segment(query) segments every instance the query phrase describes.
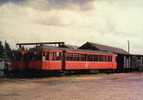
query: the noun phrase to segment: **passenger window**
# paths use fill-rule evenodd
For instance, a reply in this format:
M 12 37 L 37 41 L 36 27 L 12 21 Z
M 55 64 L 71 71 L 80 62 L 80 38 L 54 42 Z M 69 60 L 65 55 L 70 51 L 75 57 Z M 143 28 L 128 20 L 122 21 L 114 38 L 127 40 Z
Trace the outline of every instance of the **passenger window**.
M 112 56 L 108 56 L 108 61 L 111 62 L 112 60 Z
M 86 60 L 86 56 L 82 54 L 76 53 L 67 53 L 66 58 L 66 60 L 71 61 L 85 61 Z
M 66 60 L 71 61 L 73 60 L 73 54 L 71 53 L 67 53 L 66 58 Z
M 75 61 L 79 61 L 79 55 L 76 53 L 74 53 L 73 56 L 73 60 Z
M 46 60 L 49 60 L 49 53 L 48 51 L 45 55 Z
M 50 52 L 49 56 L 51 60 L 61 60 L 61 52 Z
M 96 54 L 94 60 L 94 61 L 98 61 L 98 58 Z

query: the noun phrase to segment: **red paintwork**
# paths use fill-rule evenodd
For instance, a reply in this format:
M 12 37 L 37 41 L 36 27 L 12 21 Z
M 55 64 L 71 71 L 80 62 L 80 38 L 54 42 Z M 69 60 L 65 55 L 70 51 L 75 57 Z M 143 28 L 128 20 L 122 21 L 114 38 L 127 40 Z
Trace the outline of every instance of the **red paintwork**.
M 12 61 L 12 62 L 11 66 L 12 70 L 22 70 L 26 68 L 26 64 L 25 66 L 26 63 L 21 61 L 14 61 L 16 60 Z
M 30 61 L 28 65 L 28 69 L 40 70 L 42 67 L 42 61 Z
M 89 62 L 75 61 L 66 61 L 66 70 L 74 70 L 87 69 L 116 69 L 116 63 L 110 62 Z
M 44 62 L 40 61 L 30 61 L 28 67 L 29 69 L 38 70 L 61 70 L 61 61 L 42 61 Z
M 117 55 L 109 54 L 98 54 L 91 52 L 77 52 L 69 51 L 66 53 L 74 53 L 87 54 L 100 55 L 98 56 L 102 55 L 107 56 L 112 56 L 112 62 L 103 62 L 89 61 L 66 61 L 65 66 L 66 66 L 65 69 L 68 70 L 74 70 L 89 69 L 117 69 L 116 56 Z
M 116 55 L 112 54 L 100 54 L 93 52 L 88 52 L 84 51 L 84 52 L 77 51 L 67 50 L 66 53 L 72 53 L 87 54 L 99 55 L 112 56 L 112 62 L 103 62 L 87 61 L 65 61 L 65 70 L 74 70 L 89 69 L 117 69 L 116 59 Z M 50 57 L 48 58 L 51 60 L 42 60 L 42 59 L 38 61 L 31 61 L 27 62 L 17 61 L 13 61 L 12 64 L 12 69 L 16 69 L 20 70 L 28 68 L 28 69 L 37 70 L 47 70 L 52 71 L 56 70 L 61 71 L 62 69 L 62 60 L 56 61 L 52 61 Z M 51 50 L 45 49 L 40 53 L 45 52 L 62 52 L 62 50 Z
M 43 63 L 42 70 L 61 70 L 62 68 L 62 62 L 60 61 L 43 61 L 42 65 Z

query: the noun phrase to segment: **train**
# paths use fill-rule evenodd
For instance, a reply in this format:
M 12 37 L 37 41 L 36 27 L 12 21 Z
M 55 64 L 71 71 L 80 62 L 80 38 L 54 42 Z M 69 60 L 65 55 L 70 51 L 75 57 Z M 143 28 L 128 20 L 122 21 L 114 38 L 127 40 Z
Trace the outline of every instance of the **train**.
M 124 55 L 119 55 L 111 52 L 105 51 L 92 50 L 74 49 L 65 48 L 61 46 L 59 47 L 45 45 L 40 43 L 40 45 L 36 43 L 36 46 L 28 49 L 21 47 L 21 43 L 19 49 L 12 52 L 12 56 L 10 70 L 13 72 L 25 71 L 44 72 L 68 72 L 72 71 L 76 72 L 89 71 L 101 71 L 120 72 L 137 70 L 143 70 L 143 56 L 141 55 L 130 55 L 132 54 Z M 26 44 L 24 45 L 28 45 L 30 44 Z

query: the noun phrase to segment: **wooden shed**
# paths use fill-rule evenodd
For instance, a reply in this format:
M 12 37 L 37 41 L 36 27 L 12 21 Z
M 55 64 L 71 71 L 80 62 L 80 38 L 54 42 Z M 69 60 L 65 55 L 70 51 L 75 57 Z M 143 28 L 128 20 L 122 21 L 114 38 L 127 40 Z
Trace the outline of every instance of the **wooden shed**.
M 93 50 L 106 51 L 111 52 L 117 54 L 128 54 L 128 52 L 120 48 L 118 48 L 110 46 L 100 44 L 89 42 L 87 42 L 80 47 L 78 48 L 80 49 L 84 49 Z

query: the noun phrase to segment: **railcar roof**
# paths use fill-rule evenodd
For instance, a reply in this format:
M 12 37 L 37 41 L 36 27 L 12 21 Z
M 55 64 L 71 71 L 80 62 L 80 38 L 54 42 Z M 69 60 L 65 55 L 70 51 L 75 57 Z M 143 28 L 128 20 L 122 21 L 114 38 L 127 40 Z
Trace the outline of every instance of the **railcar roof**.
M 47 46 L 43 45 L 44 46 L 40 46 L 40 48 L 44 49 L 48 49 L 52 50 L 50 49 L 59 50 L 66 50 L 80 52 L 90 52 L 104 54 L 115 54 L 113 53 L 108 51 L 104 51 L 92 50 L 78 49 L 74 49 L 64 48 L 51 46 Z

